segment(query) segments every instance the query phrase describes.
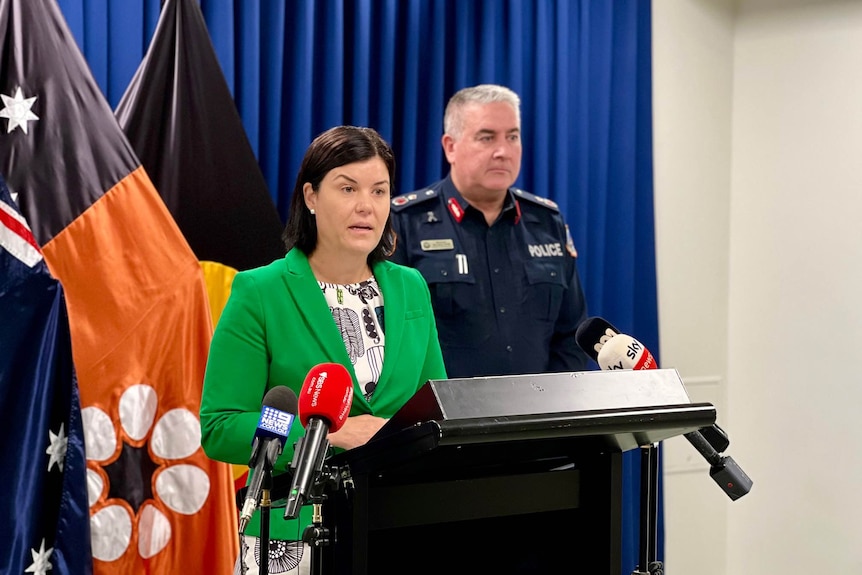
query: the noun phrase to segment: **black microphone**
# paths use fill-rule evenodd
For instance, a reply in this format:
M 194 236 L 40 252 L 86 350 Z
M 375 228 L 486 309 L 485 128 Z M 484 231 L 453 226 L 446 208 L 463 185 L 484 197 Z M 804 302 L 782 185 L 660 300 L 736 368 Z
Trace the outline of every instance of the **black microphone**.
M 600 317 L 590 317 L 581 322 L 576 331 L 576 342 L 581 349 L 594 361 L 598 361 L 598 353 L 604 344 L 620 332 L 606 320 Z
M 312 368 L 306 376 L 300 395 L 299 418 L 305 429 L 305 435 L 297 442 L 291 467 L 294 471 L 290 490 L 288 494 L 284 519 L 295 519 L 299 514 L 301 507 L 309 497 L 316 481 L 321 472 L 329 445 L 328 433 L 338 431 L 344 424 L 348 417 L 354 392 L 352 377 L 343 365 L 336 363 L 321 363 Z
M 635 370 L 654 369 L 658 367 L 654 357 L 639 341 L 628 335 L 622 333 L 603 318 L 589 318 L 582 323 L 583 331 L 579 325 L 580 337 L 576 334 L 576 342 L 589 354 L 595 353 L 595 360 L 603 370 L 631 369 Z M 723 429 L 716 425 L 682 434 L 711 465 L 710 475 L 732 500 L 736 500 L 750 491 L 753 482 L 731 457 L 721 455 L 715 445 L 720 445 L 722 451 L 730 444 Z
M 239 532 L 243 533 L 257 506 L 261 493 L 264 476 L 272 471 L 273 464 L 281 454 L 297 412 L 298 398 L 293 390 L 285 386 L 275 386 L 264 395 L 262 410 L 252 443 L 253 449 L 249 464 L 253 471 L 252 479 L 239 517 Z

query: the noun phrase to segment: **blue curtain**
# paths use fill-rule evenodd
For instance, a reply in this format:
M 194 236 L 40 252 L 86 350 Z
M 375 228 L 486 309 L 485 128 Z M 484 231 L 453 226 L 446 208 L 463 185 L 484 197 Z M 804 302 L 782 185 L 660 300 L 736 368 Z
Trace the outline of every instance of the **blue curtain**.
M 655 265 L 652 156 L 651 4 L 650 0 L 201 0 L 200 4 L 227 81 L 282 220 L 286 218 L 294 178 L 306 146 L 316 134 L 336 124 L 371 125 L 393 144 L 397 159 L 396 193 L 411 191 L 441 178 L 447 170 L 440 143 L 444 105 L 451 93 L 467 85 L 488 82 L 506 84 L 522 97 L 523 167 L 517 186 L 558 202 L 569 224 L 579 255 L 579 264 L 590 314 L 604 317 L 621 330 L 638 338 L 659 358 Z M 115 107 L 142 59 L 158 19 L 161 0 L 57 0 L 111 106 Z M 637 452 L 626 453 L 626 495 L 623 573 L 635 568 L 638 537 L 639 461 Z M 663 530 L 659 522 L 659 558 L 663 553 Z

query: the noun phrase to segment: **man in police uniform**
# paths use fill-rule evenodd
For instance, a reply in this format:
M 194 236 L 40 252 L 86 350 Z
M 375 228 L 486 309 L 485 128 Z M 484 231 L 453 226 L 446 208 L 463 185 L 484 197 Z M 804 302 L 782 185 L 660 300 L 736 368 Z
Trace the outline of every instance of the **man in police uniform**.
M 577 270 L 576 252 L 568 228 L 554 202 L 512 187 L 519 174 L 521 161 L 520 99 L 513 91 L 498 85 L 481 85 L 461 90 L 450 99 L 445 112 L 442 144 L 451 169 L 448 177 L 430 187 L 393 198 L 391 212 L 398 243 L 392 261 L 419 269 L 429 285 L 448 377 L 466 377 L 574 371 L 586 370 L 588 358 L 575 341 L 576 326 L 586 317 L 586 305 Z

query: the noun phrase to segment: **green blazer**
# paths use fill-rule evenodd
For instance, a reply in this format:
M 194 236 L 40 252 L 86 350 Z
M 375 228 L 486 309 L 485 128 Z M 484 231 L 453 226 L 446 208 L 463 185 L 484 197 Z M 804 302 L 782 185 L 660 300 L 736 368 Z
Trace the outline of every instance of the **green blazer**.
M 285 257 L 266 266 L 238 273 L 233 280 L 230 296 L 216 325 L 207 362 L 200 413 L 202 447 L 211 459 L 247 466 L 264 396 L 274 386 L 285 385 L 299 394 L 307 374 L 318 363 L 333 362 L 343 364 L 354 379 L 354 392 L 350 416 L 369 414 L 389 418 L 429 379 L 445 379 L 446 375 L 427 283 L 418 271 L 386 261 L 376 264 L 372 270 L 383 296 L 385 327 L 385 352 L 380 377 L 369 404 L 359 387 L 343 340 L 305 254 L 293 248 Z M 305 506 L 297 520 L 284 521 L 282 510 L 272 509 L 270 516 L 270 538 L 275 539 L 300 539 L 311 516 L 311 506 Z M 276 474 L 286 470 L 293 458 L 295 441 L 305 432 L 298 420 L 292 426 L 287 442 L 274 470 Z M 255 514 L 245 533 L 259 536 L 259 513 Z

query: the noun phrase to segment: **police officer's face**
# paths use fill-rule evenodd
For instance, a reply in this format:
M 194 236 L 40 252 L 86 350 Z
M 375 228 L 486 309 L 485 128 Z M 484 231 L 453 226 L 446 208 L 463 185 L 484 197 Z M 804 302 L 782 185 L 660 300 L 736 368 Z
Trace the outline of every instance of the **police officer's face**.
M 469 105 L 463 110 L 464 127 L 461 135 L 456 141 L 447 135 L 443 137 L 443 147 L 451 167 L 452 178 L 458 190 L 468 199 L 471 194 L 476 195 L 501 194 L 514 183 L 519 174 L 522 153 L 519 122 L 515 111 L 508 103 L 497 102 L 484 105 Z
M 386 165 L 381 158 L 375 157 L 368 160 L 344 165 L 333 169 L 325 175 L 316 194 L 307 182 L 303 188 L 306 204 L 310 209 L 314 209 L 318 233 L 317 249 L 338 256 L 346 252 L 365 258 L 379 244 L 390 209 L 390 195 L 391 183 Z

